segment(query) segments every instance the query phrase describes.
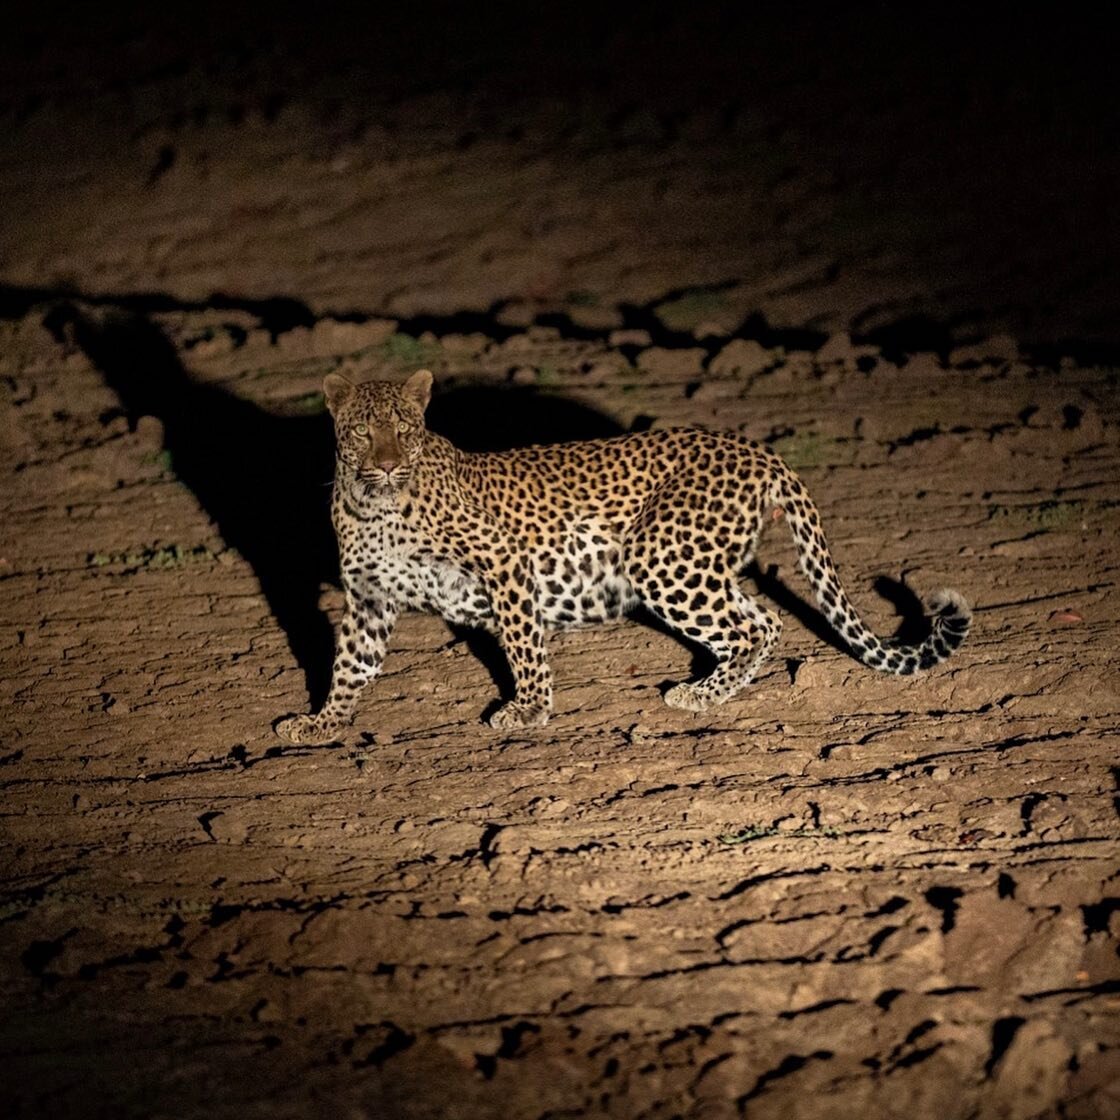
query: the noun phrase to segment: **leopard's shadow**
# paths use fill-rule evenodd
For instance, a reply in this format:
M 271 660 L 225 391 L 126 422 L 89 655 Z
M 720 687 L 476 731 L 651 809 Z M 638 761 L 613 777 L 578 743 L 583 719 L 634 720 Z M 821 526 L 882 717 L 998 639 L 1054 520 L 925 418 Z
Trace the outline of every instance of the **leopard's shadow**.
M 164 446 L 177 479 L 192 491 L 228 546 L 237 550 L 253 569 L 273 616 L 286 635 L 294 659 L 305 672 L 309 694 L 316 703 L 326 696 L 333 650 L 333 632 L 319 604 L 321 586 L 339 581 L 337 555 L 329 521 L 330 484 L 333 474 L 332 436 L 328 416 L 277 416 L 219 387 L 194 381 L 163 331 L 143 313 L 124 311 L 91 311 L 76 304 L 56 306 L 45 322 L 58 338 L 79 345 L 118 397 L 131 428 L 145 414 L 161 420 Z
M 93 310 L 76 302 L 56 304 L 44 322 L 58 340 L 81 348 L 120 400 L 122 410 L 133 430 L 141 416 L 152 415 L 162 422 L 164 446 L 176 477 L 192 491 L 228 546 L 237 550 L 253 569 L 270 608 L 305 676 L 313 710 L 321 706 L 328 690 L 333 653 L 333 632 L 319 604 L 323 584 L 339 584 L 337 551 L 329 518 L 330 486 L 334 469 L 333 433 L 328 415 L 278 416 L 219 387 L 194 380 L 164 332 L 141 310 Z M 485 450 L 619 434 L 623 429 L 606 415 L 574 401 L 535 392 L 529 387 L 464 386 L 436 395 L 429 410 L 429 426 L 465 450 Z M 503 694 L 509 694 L 511 682 L 504 657 L 494 640 L 474 630 L 458 632 L 489 671 Z M 116 412 L 101 417 L 108 424 Z

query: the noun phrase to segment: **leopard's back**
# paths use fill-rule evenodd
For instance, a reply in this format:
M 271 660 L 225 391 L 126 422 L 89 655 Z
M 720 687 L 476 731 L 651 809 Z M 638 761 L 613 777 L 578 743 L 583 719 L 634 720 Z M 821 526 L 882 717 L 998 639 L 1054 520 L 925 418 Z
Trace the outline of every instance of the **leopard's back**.
M 597 518 L 621 537 L 644 516 L 673 513 L 670 507 L 691 509 L 706 497 L 748 500 L 751 489 L 759 493 L 775 456 L 760 445 L 735 433 L 693 428 L 671 428 L 555 445 L 537 445 L 501 452 L 461 454 L 458 471 L 464 491 L 486 511 L 514 529 L 531 533 L 549 529 L 563 533 L 566 527 Z M 691 493 L 693 500 L 680 501 Z
M 667 549 L 651 570 L 671 595 L 675 572 L 704 550 L 690 538 L 711 528 L 738 565 L 746 562 L 761 524 L 762 489 L 772 456 L 759 445 L 734 434 L 693 429 L 666 429 L 582 442 L 462 456 L 459 475 L 477 517 L 494 520 L 519 538 L 532 561 L 542 613 L 548 626 L 563 627 L 592 624 L 618 617 L 640 602 L 629 566 L 633 540 L 655 525 L 672 525 L 680 547 Z M 726 523 L 721 534 L 713 528 L 712 509 L 718 508 Z

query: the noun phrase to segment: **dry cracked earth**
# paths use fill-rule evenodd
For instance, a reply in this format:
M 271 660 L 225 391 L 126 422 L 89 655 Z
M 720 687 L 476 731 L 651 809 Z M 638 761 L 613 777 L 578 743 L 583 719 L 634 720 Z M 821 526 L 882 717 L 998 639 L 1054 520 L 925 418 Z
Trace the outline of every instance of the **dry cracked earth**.
M 0 496 L 0 845 L 0 1095 L 5 1115 L 147 1117 L 935 1117 L 1090 1120 L 1120 1115 L 1120 830 L 1118 826 L 1120 398 L 1116 110 L 1086 111 L 1106 83 L 1050 24 L 898 48 L 867 47 L 869 10 L 800 29 L 771 14 L 723 27 L 712 13 L 656 25 L 519 24 L 520 54 L 488 47 L 487 24 L 417 30 L 409 23 L 270 28 L 251 9 L 188 37 L 173 18 L 31 19 L 9 43 L 1 93 Z M 806 599 L 783 523 L 769 526 L 749 581 L 786 617 L 782 646 L 747 694 L 704 716 L 666 709 L 661 690 L 693 670 L 692 652 L 640 621 L 553 636 L 557 714 L 545 730 L 505 735 L 479 718 L 509 685 L 497 650 L 430 617 L 406 616 L 350 736 L 327 747 L 283 745 L 271 724 L 323 696 L 340 596 L 326 510 L 333 459 L 320 382 L 330 369 L 395 378 L 421 365 L 437 373 L 431 424 L 467 447 L 505 446 L 683 423 L 729 426 L 771 443 L 799 470 L 817 499 L 847 589 L 879 633 L 918 633 L 921 596 L 954 585 L 975 605 L 974 634 L 953 660 L 920 678 L 881 677 L 853 662 Z M 597 29 L 578 67 L 566 48 Z

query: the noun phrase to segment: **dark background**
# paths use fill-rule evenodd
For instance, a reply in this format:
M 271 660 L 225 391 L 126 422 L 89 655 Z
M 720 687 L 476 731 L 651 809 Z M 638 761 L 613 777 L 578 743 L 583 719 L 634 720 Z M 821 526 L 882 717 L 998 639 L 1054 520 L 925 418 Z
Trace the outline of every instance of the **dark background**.
M 749 176 L 760 151 L 781 151 L 786 162 L 765 172 L 809 185 L 792 196 L 792 231 L 770 258 L 811 250 L 833 256 L 841 273 L 870 252 L 896 251 L 891 266 L 921 289 L 892 307 L 854 307 L 850 299 L 821 311 L 818 325 L 869 331 L 900 321 L 967 334 L 1005 328 L 1027 341 L 1110 348 L 1120 340 L 1118 290 L 1120 142 L 1112 44 L 1102 17 L 1075 5 L 724 4 L 652 5 L 302 5 L 205 3 L 186 6 L 44 4 L 7 19 L 0 49 L 0 150 L 11 203 L 2 222 L 28 236 L 27 223 L 48 224 L 42 210 L 21 205 L 18 184 L 62 187 L 57 205 L 66 209 L 66 151 L 77 127 L 85 144 L 119 145 L 125 121 L 136 144 L 149 143 L 149 188 L 183 157 L 175 132 L 290 122 L 293 105 L 311 109 L 305 142 L 428 144 L 450 161 L 498 139 L 506 150 L 554 151 L 557 180 L 581 174 L 580 153 L 638 149 L 649 154 L 651 170 L 618 187 L 621 192 L 657 192 L 658 158 L 675 151 L 710 178 Z M 643 218 L 651 242 L 686 218 L 693 262 L 676 286 L 739 281 L 759 234 L 747 221 L 738 233 L 699 190 Z M 116 283 L 109 270 L 78 252 L 58 274 L 33 277 L 34 263 L 0 247 L 0 281 L 14 288 L 72 286 L 86 293 L 155 288 L 154 282 Z M 299 279 L 284 278 L 280 292 L 240 278 L 232 262 L 227 288 L 235 296 L 305 298 Z M 400 312 L 385 296 L 373 290 L 347 312 Z M 593 277 L 590 285 L 608 303 L 634 297 Z M 778 205 L 757 229 L 780 228 L 791 216 Z M 160 285 L 174 295 L 181 285 L 173 262 Z M 822 217 L 797 225 L 799 213 L 816 206 Z M 514 298 L 498 284 L 487 291 L 492 300 Z M 75 181 L 101 172 L 74 166 Z M 567 287 L 582 287 L 577 263 Z M 55 117 L 68 123 L 51 139 Z M 162 129 L 171 140 L 148 143 Z

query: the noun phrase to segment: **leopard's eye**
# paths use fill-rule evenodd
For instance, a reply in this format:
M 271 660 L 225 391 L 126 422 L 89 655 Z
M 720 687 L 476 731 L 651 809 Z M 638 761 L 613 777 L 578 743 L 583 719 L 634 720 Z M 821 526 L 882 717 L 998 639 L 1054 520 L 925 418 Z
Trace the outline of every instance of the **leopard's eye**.
M 352 431 L 355 435 L 362 436 L 368 435 L 369 431 L 368 424 L 360 423 L 353 426 Z
M 397 432 L 400 434 L 405 434 L 411 430 L 412 425 L 404 421 L 402 421 L 397 424 Z

